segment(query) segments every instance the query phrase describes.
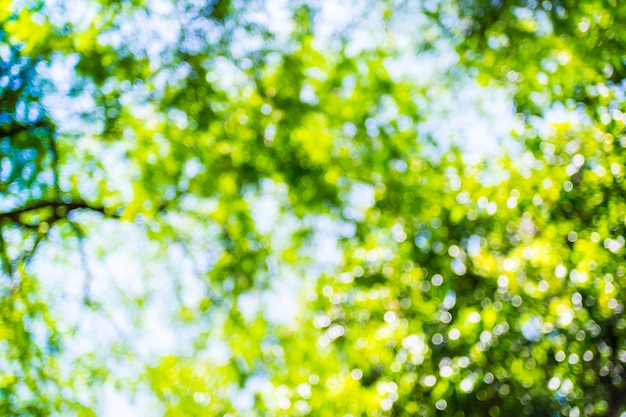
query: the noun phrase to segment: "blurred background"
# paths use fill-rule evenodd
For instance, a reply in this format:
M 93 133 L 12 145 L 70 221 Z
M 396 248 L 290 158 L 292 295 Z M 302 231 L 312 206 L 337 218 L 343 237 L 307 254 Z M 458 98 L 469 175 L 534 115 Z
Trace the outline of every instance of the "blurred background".
M 624 195 L 626 7 L 613 0 L 518 0 L 244 1 L 152 0 L 112 2 L 101 0 L 0 0 L 0 414 L 10 416 L 487 416 L 626 416 L 626 319 L 624 315 L 626 201 Z

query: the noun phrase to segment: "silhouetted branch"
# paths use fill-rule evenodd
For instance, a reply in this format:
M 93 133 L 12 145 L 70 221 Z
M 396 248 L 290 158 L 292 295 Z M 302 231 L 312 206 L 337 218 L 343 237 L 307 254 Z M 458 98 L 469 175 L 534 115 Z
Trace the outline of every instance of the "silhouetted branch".
M 7 219 L 17 223 L 24 224 L 20 219 L 21 215 L 29 212 L 41 209 L 50 208 L 54 210 L 57 219 L 59 218 L 58 214 L 58 210 L 61 209 L 65 210 L 65 214 L 59 217 L 63 217 L 68 213 L 74 210 L 83 209 L 101 213 L 102 214 L 107 217 L 116 218 L 120 217 L 119 213 L 110 211 L 104 207 L 92 205 L 83 201 L 67 203 L 60 201 L 42 201 L 23 207 L 18 208 L 8 212 L 0 213 L 0 220 Z

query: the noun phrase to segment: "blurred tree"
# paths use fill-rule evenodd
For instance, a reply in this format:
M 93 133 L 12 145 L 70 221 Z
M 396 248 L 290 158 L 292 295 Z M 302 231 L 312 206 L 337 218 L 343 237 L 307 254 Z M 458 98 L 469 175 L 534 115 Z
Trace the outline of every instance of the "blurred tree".
M 146 413 L 158 415 L 366 415 L 537 416 L 622 415 L 625 411 L 624 226 L 624 50 L 626 8 L 613 1 L 521 1 L 357 2 L 345 7 L 354 17 L 338 21 L 339 8 L 323 3 L 151 1 L 139 2 L 83 2 L 80 14 L 72 2 L 0 2 L 0 253 L 2 260 L 0 335 L 0 409 L 3 415 L 90 415 L 116 412 L 99 393 L 113 389 Z M 510 135 L 520 145 L 473 160 L 466 151 L 478 143 L 445 145 L 421 127 L 429 123 L 455 123 L 431 110 L 449 92 L 476 81 L 481 87 L 509 91 L 517 120 Z M 445 60 L 454 62 L 430 79 L 406 66 L 434 66 Z

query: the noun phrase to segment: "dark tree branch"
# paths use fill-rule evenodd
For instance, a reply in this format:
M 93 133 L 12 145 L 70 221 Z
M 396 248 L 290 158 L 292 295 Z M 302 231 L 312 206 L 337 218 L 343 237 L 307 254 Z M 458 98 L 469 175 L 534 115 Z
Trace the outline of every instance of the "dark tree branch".
M 58 219 L 65 216 L 57 216 L 57 209 L 64 209 L 66 213 L 79 209 L 83 209 L 101 213 L 106 217 L 119 218 L 120 214 L 117 212 L 111 212 L 104 207 L 92 205 L 83 201 L 67 203 L 60 201 L 42 201 L 27 206 L 18 208 L 4 213 L 0 213 L 0 221 L 7 219 L 15 223 L 27 225 L 20 220 L 20 216 L 23 214 L 40 209 L 49 208 L 53 209 L 56 212 L 52 219 Z

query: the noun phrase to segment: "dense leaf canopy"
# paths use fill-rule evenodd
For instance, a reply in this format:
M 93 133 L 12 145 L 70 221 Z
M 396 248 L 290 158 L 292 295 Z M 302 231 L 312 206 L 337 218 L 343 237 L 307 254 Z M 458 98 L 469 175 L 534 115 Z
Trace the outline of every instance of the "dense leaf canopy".
M 619 416 L 626 412 L 625 228 L 626 94 L 626 6 L 615 0 L 536 0 L 312 1 L 74 1 L 0 0 L 0 414 L 10 416 L 70 415 L 267 416 Z

